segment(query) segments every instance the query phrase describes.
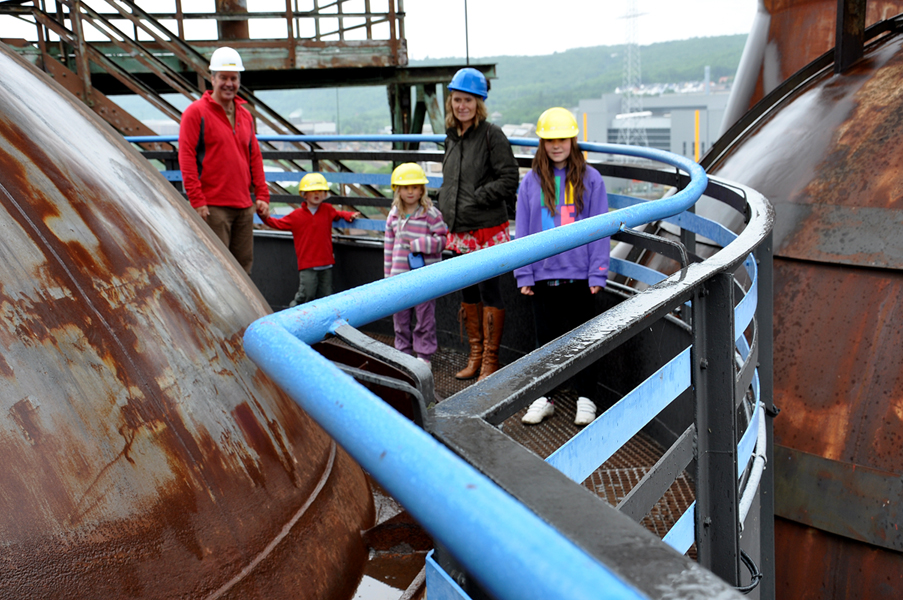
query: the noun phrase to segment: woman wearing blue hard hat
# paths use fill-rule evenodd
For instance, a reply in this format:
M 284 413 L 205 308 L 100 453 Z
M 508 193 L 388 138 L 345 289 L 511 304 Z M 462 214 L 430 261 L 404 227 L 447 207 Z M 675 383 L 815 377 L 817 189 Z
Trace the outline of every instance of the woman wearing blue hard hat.
M 510 241 L 508 206 L 514 207 L 518 182 L 518 167 L 508 140 L 500 128 L 486 121 L 488 113 L 484 101 L 489 93 L 486 78 L 477 69 L 465 68 L 457 72 L 449 85 L 445 108 L 447 135 L 443 169 L 443 182 L 439 192 L 439 208 L 449 229 L 446 248 L 459 255 Z M 501 295 L 500 278 L 496 277 L 464 289 L 460 315 L 467 329 L 470 351 L 467 366 L 455 375 L 459 379 L 484 378 L 499 369 L 498 356 L 505 316 Z

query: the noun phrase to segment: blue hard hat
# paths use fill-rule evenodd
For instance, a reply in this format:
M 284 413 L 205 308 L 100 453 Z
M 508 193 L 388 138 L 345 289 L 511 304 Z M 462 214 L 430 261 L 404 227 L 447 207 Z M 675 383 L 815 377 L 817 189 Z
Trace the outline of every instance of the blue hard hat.
M 488 85 L 485 77 L 479 70 L 468 67 L 463 68 L 456 72 L 448 86 L 449 90 L 463 92 L 477 96 L 485 100 L 488 96 Z

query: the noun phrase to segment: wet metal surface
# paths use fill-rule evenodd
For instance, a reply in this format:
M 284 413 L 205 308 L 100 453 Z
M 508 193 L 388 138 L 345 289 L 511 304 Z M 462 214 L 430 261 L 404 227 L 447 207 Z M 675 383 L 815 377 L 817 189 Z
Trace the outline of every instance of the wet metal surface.
M 83 106 L 0 48 L 0 349 L 0 536 L 5 550 L 0 569 L 0 596 L 72 598 L 347 598 L 352 594 L 366 554 L 359 532 L 373 522 L 373 504 L 362 471 L 245 357 L 240 338 L 247 324 L 269 311 L 256 289 L 172 187 Z
M 861 63 L 842 76 L 825 75 L 812 85 L 800 90 L 762 120 L 725 159 L 713 165 L 712 173 L 752 186 L 774 203 L 776 212 L 775 235 L 775 256 L 874 267 L 903 268 L 903 238 L 898 233 L 903 222 L 901 215 L 903 182 L 903 154 L 887 150 L 903 145 L 903 96 L 898 83 L 903 74 L 903 54 L 898 37 L 869 52 Z
M 900 599 L 903 586 L 903 567 L 900 553 L 876 551 L 876 547 L 803 526 L 777 517 L 775 526 L 776 547 L 777 599 L 807 600 L 842 599 L 895 600 Z
M 376 508 L 376 525 L 363 534 L 369 549 L 369 554 L 362 579 L 354 595 L 354 600 L 398 600 L 407 593 L 410 600 L 421 598 L 424 591 L 422 584 L 418 585 L 417 577 L 423 569 L 427 552 L 433 548 L 432 540 L 401 506 L 374 481 L 370 479 Z
M 903 449 L 903 411 L 901 407 L 901 374 L 903 271 L 903 203 L 903 154 L 897 151 L 903 141 L 903 96 L 899 83 L 903 74 L 903 53 L 900 35 L 878 42 L 855 67 L 840 77 L 830 73 L 793 92 L 740 138 L 727 157 L 715 164 L 712 173 L 752 186 L 774 203 L 776 211 L 774 280 L 775 404 L 783 410 L 775 422 L 775 443 L 845 465 L 849 474 L 863 467 L 900 478 Z M 804 524 L 781 520 L 775 532 L 778 598 L 899 598 L 903 592 L 903 553 L 853 541 L 808 527 L 831 520 L 830 508 L 811 502 L 796 508 L 814 513 L 800 516 L 794 508 L 781 509 L 780 499 L 775 507 Z M 844 511 L 862 511 L 839 520 L 871 527 L 870 520 L 885 514 L 868 507 L 888 501 L 879 494 L 844 504 Z M 800 478 L 778 473 L 788 483 L 805 480 L 827 485 L 832 476 L 817 469 Z M 857 495 L 870 488 L 840 477 L 843 493 Z M 899 524 L 878 522 L 875 535 L 893 535 Z
M 900 457 L 903 452 L 903 412 L 900 408 L 903 373 L 899 367 L 903 343 L 903 273 L 824 265 L 813 265 L 789 261 L 775 261 L 775 403 L 783 410 L 775 425 L 775 443 L 831 459 L 891 472 L 901 473 Z

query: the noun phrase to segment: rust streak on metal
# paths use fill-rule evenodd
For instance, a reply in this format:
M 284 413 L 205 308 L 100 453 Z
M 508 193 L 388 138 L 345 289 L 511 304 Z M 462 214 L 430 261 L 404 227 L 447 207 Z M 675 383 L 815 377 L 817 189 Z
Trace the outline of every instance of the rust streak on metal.
M 903 55 L 891 39 L 871 50 L 864 59 L 842 77 L 824 76 L 804 89 L 799 90 L 745 136 L 744 142 L 714 168 L 719 175 L 749 184 L 767 197 L 776 205 L 775 253 L 783 257 L 875 267 L 903 268 L 903 244 L 897 232 L 903 220 L 903 156 L 886 150 L 903 144 L 903 96 L 897 83 L 903 75 Z

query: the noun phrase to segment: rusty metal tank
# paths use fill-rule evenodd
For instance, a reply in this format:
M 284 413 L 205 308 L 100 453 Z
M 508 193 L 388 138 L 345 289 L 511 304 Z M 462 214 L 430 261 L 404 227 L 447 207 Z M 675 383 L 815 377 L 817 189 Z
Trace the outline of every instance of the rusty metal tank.
M 822 54 L 832 49 L 835 44 L 838 0 L 759 0 L 758 7 L 725 115 L 725 123 L 729 125 L 735 122 L 750 108 L 779 85 Z M 865 26 L 888 19 L 903 11 L 903 0 L 867 0 Z
M 717 155 L 707 158 L 709 172 L 756 188 L 775 205 L 774 274 L 775 404 L 783 410 L 775 421 L 775 478 L 777 597 L 798 599 L 851 598 L 888 599 L 903 597 L 903 367 L 903 84 L 903 35 L 893 32 L 867 46 L 864 58 L 840 76 L 830 66 L 786 93 Z
M 174 189 L 113 131 L 54 83 L 0 46 L 0 414 L 0 598 L 348 598 L 354 593 L 367 554 L 359 532 L 373 524 L 373 501 L 362 470 L 245 357 L 240 340 L 246 325 L 270 310 L 253 285 Z

